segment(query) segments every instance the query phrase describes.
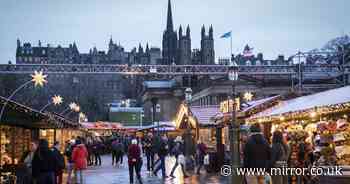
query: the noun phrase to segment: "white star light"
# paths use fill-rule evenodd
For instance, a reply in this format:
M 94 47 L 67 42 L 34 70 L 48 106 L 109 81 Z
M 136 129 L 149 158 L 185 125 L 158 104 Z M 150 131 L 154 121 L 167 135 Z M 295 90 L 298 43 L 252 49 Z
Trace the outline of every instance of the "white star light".
M 69 104 L 69 108 L 72 110 L 75 110 L 77 106 L 77 104 L 73 102 Z
M 244 95 L 244 99 L 247 101 L 251 101 L 253 97 L 253 94 L 250 92 L 246 92 Z
M 47 75 L 43 75 L 43 73 L 41 70 L 40 72 L 34 71 L 34 74 L 31 75 L 32 79 L 31 81 L 34 82 L 35 86 L 39 86 L 41 87 L 45 84 L 43 83 L 47 83 L 46 79 L 44 79 L 48 76 Z
M 52 101 L 54 105 L 59 105 L 63 102 L 63 98 L 61 96 L 57 95 L 56 95 L 52 97 Z

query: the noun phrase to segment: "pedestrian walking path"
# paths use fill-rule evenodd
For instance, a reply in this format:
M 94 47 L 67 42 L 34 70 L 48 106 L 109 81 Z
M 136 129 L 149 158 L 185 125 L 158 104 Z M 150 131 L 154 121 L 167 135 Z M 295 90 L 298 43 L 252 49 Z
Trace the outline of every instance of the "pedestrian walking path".
M 112 166 L 111 155 L 102 156 L 102 166 L 92 166 L 87 169 L 84 174 L 86 184 L 129 184 L 129 176 L 126 156 L 124 156 L 123 165 L 117 166 Z M 175 173 L 176 178 L 166 178 L 164 181 L 161 177 L 161 173 L 158 173 L 158 177 L 149 174 L 146 169 L 146 160 L 144 157 L 143 161 L 143 165 L 141 173 L 144 184 L 191 184 L 197 184 L 201 183 L 210 184 L 223 184 L 228 183 L 228 178 L 221 177 L 219 173 L 212 174 L 208 174 L 203 171 L 201 175 L 194 175 L 190 173 L 192 177 L 184 178 L 180 172 L 180 168 L 177 169 Z M 175 160 L 174 158 L 168 158 L 166 161 L 166 170 L 168 176 Z M 138 183 L 135 176 L 135 183 Z

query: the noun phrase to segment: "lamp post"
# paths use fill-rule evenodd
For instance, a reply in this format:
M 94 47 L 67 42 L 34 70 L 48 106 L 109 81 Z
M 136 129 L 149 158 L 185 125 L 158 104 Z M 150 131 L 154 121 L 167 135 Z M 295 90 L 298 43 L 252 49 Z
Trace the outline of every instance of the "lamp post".
M 41 112 L 43 112 L 46 108 L 52 104 L 56 106 L 57 105 L 58 105 L 62 104 L 63 100 L 63 99 L 62 97 L 58 95 L 54 95 L 51 99 L 51 101 L 43 107 L 40 111 Z
M 156 111 L 159 115 L 161 111 L 161 109 L 160 104 L 156 104 Z M 159 118 L 157 120 L 157 126 L 158 128 L 157 127 L 158 131 L 158 135 L 160 132 L 160 115 Z
M 236 114 L 236 110 L 237 104 L 235 104 L 236 100 L 236 92 L 235 90 L 236 82 L 238 79 L 238 67 L 237 65 L 233 60 L 229 68 L 228 75 L 229 80 L 232 81 L 232 107 L 232 118 L 231 123 L 229 126 L 230 147 L 231 157 L 231 170 L 232 168 L 231 183 L 233 184 L 237 184 L 241 183 L 241 179 L 239 175 L 238 175 L 236 171 L 240 166 L 240 149 L 239 151 L 240 145 L 239 139 L 240 135 L 240 126 L 237 120 Z
M 185 155 L 188 156 L 191 154 L 192 141 L 190 140 L 192 139 L 191 132 L 191 128 L 189 120 L 187 118 L 186 126 L 185 135 L 184 133 L 185 149 Z M 187 104 L 188 108 L 190 108 L 192 97 L 192 89 L 190 88 L 186 88 L 185 91 L 185 103 Z
M 151 99 L 152 107 L 151 111 L 152 113 L 152 122 L 154 126 L 155 124 L 156 120 L 155 122 L 156 110 L 156 105 L 158 101 L 158 99 L 157 98 L 153 98 Z M 160 135 L 158 133 L 157 131 L 157 135 Z
M 144 127 L 143 126 L 142 122 L 143 120 L 144 115 L 144 111 L 145 110 L 141 109 L 140 116 L 140 128 Z

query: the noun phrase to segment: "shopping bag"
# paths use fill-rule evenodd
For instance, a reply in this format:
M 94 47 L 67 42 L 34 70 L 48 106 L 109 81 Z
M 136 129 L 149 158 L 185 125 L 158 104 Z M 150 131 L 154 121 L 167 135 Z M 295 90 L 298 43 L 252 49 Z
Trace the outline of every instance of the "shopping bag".
M 209 154 L 206 154 L 204 157 L 204 165 L 209 165 L 210 161 L 209 163 Z
M 185 158 L 183 154 L 180 154 L 178 157 L 178 163 L 180 164 L 184 164 L 185 166 L 185 162 L 186 164 Z

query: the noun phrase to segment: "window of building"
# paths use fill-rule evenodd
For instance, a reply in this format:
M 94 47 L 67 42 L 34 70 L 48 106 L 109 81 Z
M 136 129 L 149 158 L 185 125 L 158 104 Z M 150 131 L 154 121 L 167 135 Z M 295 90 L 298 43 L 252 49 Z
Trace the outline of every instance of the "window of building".
M 46 53 L 46 52 L 43 48 L 42 53 L 44 56 Z

